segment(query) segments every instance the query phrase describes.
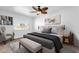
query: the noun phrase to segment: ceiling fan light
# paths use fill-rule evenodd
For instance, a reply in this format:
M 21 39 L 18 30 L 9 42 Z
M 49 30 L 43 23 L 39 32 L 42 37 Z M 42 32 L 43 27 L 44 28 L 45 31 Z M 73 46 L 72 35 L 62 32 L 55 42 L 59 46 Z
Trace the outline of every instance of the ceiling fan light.
M 38 10 L 37 15 L 41 14 L 41 11 L 39 11 Z

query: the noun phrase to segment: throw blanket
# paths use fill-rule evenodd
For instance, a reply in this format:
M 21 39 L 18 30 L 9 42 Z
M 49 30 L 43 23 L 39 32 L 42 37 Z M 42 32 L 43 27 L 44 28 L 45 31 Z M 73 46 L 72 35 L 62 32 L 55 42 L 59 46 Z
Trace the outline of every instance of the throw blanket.
M 63 49 L 62 43 L 61 45 L 60 38 L 58 37 L 53 35 L 45 34 L 34 32 L 33 33 L 29 33 L 27 34 L 32 35 L 44 38 L 51 40 L 54 42 L 55 50 L 57 52 L 59 52 L 62 47 Z

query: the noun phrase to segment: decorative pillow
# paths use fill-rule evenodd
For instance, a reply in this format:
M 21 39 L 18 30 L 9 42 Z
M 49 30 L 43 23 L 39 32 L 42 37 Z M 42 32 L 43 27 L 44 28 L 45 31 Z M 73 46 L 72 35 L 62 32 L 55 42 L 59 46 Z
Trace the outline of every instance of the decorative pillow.
M 61 34 L 62 35 L 64 30 L 63 30 L 62 26 L 52 26 L 51 33 L 56 34 Z
M 43 28 L 42 33 L 51 33 L 51 28 Z
M 53 26 L 51 30 L 51 33 L 56 34 L 58 34 L 59 30 L 59 28 L 55 26 Z

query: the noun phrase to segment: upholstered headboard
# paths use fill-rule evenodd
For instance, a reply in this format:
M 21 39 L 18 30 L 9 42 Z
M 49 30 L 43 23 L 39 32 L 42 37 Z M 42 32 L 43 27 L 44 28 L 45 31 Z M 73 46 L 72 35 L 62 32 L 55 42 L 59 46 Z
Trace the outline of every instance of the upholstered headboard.
M 63 35 L 63 33 L 65 26 L 63 25 L 51 25 L 47 26 L 40 26 L 39 31 L 41 32 L 45 32 L 46 30 L 46 33 L 59 34 Z

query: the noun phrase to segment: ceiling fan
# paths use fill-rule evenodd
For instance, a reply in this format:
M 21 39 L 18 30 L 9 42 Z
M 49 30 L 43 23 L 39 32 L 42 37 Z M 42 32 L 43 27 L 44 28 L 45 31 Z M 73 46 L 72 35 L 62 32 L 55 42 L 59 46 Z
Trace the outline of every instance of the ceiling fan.
M 45 7 L 41 8 L 40 6 L 34 7 L 35 6 L 31 7 L 36 11 L 31 11 L 31 13 L 37 13 L 37 15 L 42 14 L 47 14 L 48 7 Z

